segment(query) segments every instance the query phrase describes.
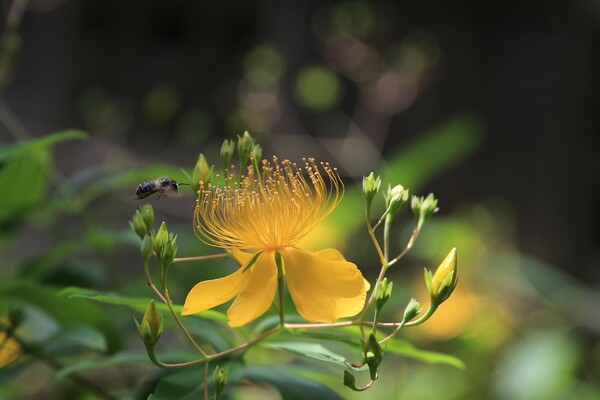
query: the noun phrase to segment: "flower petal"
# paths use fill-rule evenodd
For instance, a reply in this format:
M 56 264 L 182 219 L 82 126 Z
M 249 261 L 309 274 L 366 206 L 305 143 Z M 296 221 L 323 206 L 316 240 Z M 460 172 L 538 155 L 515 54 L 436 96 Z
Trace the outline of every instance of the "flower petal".
M 364 306 L 366 294 L 365 280 L 355 264 L 344 260 L 340 253 L 333 249 L 328 249 L 313 253 L 304 252 L 295 248 L 289 247 L 279 252 L 283 256 L 289 291 L 299 313 L 310 322 L 319 322 L 334 323 L 338 318 L 353 316 L 360 312 Z
M 332 261 L 347 261 L 344 257 L 341 252 L 336 249 L 332 248 L 328 248 L 313 252 L 307 252 L 317 257 Z
M 253 259 L 256 254 L 248 253 L 242 251 L 238 249 L 231 249 L 231 256 L 236 263 L 241 266 L 246 266 Z
M 253 266 L 244 274 L 248 275 L 243 287 L 240 291 L 238 296 L 228 311 L 229 323 L 230 327 L 237 327 L 247 324 L 261 315 L 269 308 L 274 298 L 277 286 L 277 267 L 275 261 L 275 252 L 271 251 L 264 251 L 258 258 Z
M 217 306 L 226 302 L 238 294 L 243 288 L 245 283 L 249 278 L 249 274 L 244 274 L 244 268 L 242 267 L 233 273 L 225 277 L 212 280 L 208 280 L 200 282 L 193 287 L 188 294 L 183 306 L 182 315 L 188 315 L 197 313 Z M 249 255 L 251 260 L 253 255 Z
M 332 261 L 347 261 L 344 257 L 341 252 L 336 249 L 332 248 L 325 248 L 327 249 L 320 250 L 316 252 L 307 252 L 317 257 Z M 368 292 L 371 286 L 369 282 L 364 278 L 365 290 Z

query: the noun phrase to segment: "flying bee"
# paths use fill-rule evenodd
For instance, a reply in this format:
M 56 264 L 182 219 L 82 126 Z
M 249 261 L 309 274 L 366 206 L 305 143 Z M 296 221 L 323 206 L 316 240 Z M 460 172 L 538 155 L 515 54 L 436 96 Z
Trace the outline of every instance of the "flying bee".
M 157 179 L 149 180 L 143 182 L 138 185 L 135 195 L 131 198 L 136 199 L 143 199 L 152 195 L 158 194 L 158 199 L 165 197 L 170 194 L 176 194 L 178 191 L 180 185 L 186 185 L 181 183 L 177 183 L 176 181 L 166 177 L 162 177 Z

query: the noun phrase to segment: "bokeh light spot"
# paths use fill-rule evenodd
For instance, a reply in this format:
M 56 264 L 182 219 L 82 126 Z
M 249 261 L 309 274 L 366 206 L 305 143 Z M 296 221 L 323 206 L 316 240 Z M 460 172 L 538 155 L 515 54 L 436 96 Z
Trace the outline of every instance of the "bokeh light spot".
M 314 110 L 326 110 L 336 105 L 339 101 L 342 95 L 342 87 L 338 75 L 328 68 L 323 66 L 310 66 L 302 69 L 298 75 L 296 86 L 296 98 L 299 104 Z
M 244 68 L 246 75 L 246 79 L 255 86 L 263 88 L 275 86 L 283 75 L 285 68 L 285 63 L 283 58 L 279 51 L 270 45 L 260 45 L 251 51 L 244 59 Z

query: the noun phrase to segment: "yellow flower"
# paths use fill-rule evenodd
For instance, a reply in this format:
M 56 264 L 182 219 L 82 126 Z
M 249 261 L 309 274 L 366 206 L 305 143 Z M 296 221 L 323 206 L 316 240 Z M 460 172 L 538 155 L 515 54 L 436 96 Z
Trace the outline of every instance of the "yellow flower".
M 278 273 L 275 255 L 280 253 L 289 292 L 299 313 L 310 322 L 333 322 L 339 318 L 357 315 L 363 308 L 368 287 L 356 265 L 345 260 L 341 253 L 331 248 L 315 252 L 305 252 L 294 246 L 337 206 L 343 194 L 343 184 L 335 168 L 331 168 L 327 162 L 317 165 L 313 159 L 304 160 L 303 170 L 287 160 L 280 162 L 275 156 L 272 163 L 263 159 L 260 173 L 249 167 L 247 176 L 242 176 L 239 183 L 229 177 L 223 187 L 202 184 L 195 212 L 195 225 L 201 240 L 210 245 L 231 250 L 240 267 L 236 272 L 222 278 L 200 282 L 193 287 L 187 297 L 181 315 L 194 314 L 224 303 L 237 296 L 227 313 L 230 327 L 243 326 L 266 312 L 275 297 Z M 328 189 L 326 179 L 330 184 Z
M 11 363 L 13 361 L 18 357 L 21 351 L 21 348 L 18 342 L 13 338 L 7 336 L 6 332 L 0 332 L 0 369 Z

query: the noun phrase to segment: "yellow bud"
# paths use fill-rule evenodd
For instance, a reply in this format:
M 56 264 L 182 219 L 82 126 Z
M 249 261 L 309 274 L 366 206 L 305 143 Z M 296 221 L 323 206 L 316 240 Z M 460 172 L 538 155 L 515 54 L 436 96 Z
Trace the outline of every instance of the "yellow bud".
M 440 303 L 449 297 L 457 283 L 457 249 L 453 248 L 438 267 L 432 279 L 434 295 L 435 295 Z

